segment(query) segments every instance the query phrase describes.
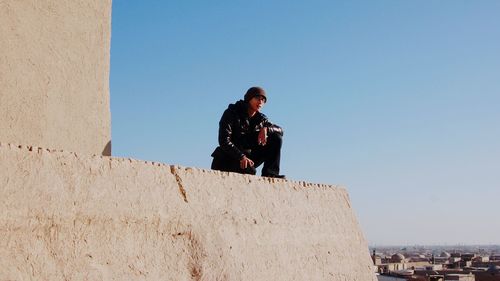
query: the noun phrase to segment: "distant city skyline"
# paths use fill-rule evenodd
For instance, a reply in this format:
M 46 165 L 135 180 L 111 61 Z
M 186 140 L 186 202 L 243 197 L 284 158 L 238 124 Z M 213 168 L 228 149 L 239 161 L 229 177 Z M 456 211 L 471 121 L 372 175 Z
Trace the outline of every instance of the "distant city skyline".
M 413 252 L 414 251 L 429 250 L 451 252 L 458 251 L 462 252 L 466 252 L 470 251 L 477 252 L 481 250 L 484 250 L 492 252 L 498 252 L 500 255 L 500 245 L 403 245 L 381 246 L 383 245 L 375 246 L 371 246 L 370 244 L 369 249 L 372 254 L 373 250 L 387 252 L 397 252 L 401 253 L 403 251 Z
M 388 278 L 388 276 L 397 277 L 404 277 L 398 280 L 470 280 L 483 281 L 500 280 L 500 246 L 487 246 L 483 248 L 464 246 L 456 248 L 435 246 L 437 247 L 413 247 L 401 249 L 397 249 L 388 247 L 383 247 L 376 249 L 370 249 L 372 260 L 378 274 L 378 280 L 397 280 Z M 457 279 L 459 274 L 463 278 Z
M 217 146 L 217 126 L 222 112 L 228 104 L 240 99 L 249 87 L 259 85 L 266 89 L 269 97 L 263 112 L 285 130 L 282 158 L 282 171 L 289 179 L 346 186 L 361 226 L 370 245 L 500 244 L 500 222 L 496 217 L 500 195 L 500 54 L 500 1 L 489 0 L 475 1 L 243 1 L 231 1 L 113 1 L 110 81 L 113 155 L 209 169 L 212 151 Z

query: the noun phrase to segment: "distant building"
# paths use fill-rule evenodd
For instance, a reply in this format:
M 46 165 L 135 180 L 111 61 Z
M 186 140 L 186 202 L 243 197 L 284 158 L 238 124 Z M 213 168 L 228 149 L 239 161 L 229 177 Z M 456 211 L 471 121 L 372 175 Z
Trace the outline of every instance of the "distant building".
M 423 268 L 427 271 L 432 271 L 443 270 L 443 265 L 441 264 L 434 264 L 426 266 Z
M 406 259 L 404 255 L 399 253 L 392 255 L 391 258 L 391 263 L 405 263 L 406 261 Z
M 373 250 L 372 257 L 373 264 L 376 266 L 382 264 L 382 258 L 378 255 L 376 254 L 376 250 Z
M 451 280 L 468 281 L 476 281 L 475 276 L 471 273 L 469 274 L 446 274 L 445 276 L 445 280 Z
M 462 254 L 461 257 L 462 261 L 471 261 L 478 256 L 474 253 L 464 253 L 466 254 Z
M 392 256 L 384 258 L 380 258 L 374 251 L 372 257 L 374 264 L 377 268 L 377 272 L 383 274 L 401 275 L 405 274 L 408 275 L 408 272 L 412 271 L 418 268 L 424 268 L 430 265 L 429 260 L 424 257 L 417 257 L 423 260 L 421 261 L 411 261 L 411 259 L 407 259 L 403 254 L 399 253 L 393 254 Z
M 407 281 L 407 279 L 393 276 L 383 275 L 377 275 L 377 277 L 378 281 Z
M 474 272 L 476 279 L 475 281 L 500 281 L 500 266 L 496 265 L 492 265 L 485 271 L 480 271 Z
M 492 255 L 489 257 L 490 261 L 500 261 L 500 256 L 499 254 L 495 254 L 493 255 Z
M 443 251 L 440 255 L 439 257 L 448 259 L 449 258 L 451 257 L 451 254 L 447 252 Z
M 490 261 L 489 256 L 477 256 L 472 259 L 473 263 L 479 262 L 484 263 L 484 262 L 488 262 Z
M 441 257 L 435 257 L 434 256 L 433 263 L 438 264 L 448 264 L 449 262 L 450 257 L 443 257 L 439 256 Z
M 409 263 L 410 262 L 429 262 L 429 258 L 422 254 L 415 254 L 408 258 Z

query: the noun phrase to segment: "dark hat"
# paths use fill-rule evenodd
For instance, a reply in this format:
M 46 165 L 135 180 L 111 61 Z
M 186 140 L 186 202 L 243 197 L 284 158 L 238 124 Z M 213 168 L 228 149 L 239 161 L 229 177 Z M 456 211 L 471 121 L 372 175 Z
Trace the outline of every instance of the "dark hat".
M 248 89 L 244 97 L 244 100 L 247 102 L 251 100 L 253 98 L 257 96 L 261 96 L 265 98 L 264 99 L 267 103 L 267 100 L 266 93 L 264 89 L 260 87 L 252 87 Z

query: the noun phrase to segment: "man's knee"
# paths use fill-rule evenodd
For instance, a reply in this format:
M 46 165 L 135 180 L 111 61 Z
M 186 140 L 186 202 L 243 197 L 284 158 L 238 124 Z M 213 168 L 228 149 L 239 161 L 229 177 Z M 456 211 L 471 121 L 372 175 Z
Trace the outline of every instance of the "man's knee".
M 214 157 L 212 161 L 211 168 L 213 170 L 218 170 L 223 171 L 228 169 L 223 165 L 224 163 L 221 158 L 216 156 L 217 157 Z
M 270 143 L 273 143 L 279 145 L 281 145 L 283 141 L 283 137 L 281 133 L 275 132 L 273 132 L 268 134 L 268 139 L 266 140 Z

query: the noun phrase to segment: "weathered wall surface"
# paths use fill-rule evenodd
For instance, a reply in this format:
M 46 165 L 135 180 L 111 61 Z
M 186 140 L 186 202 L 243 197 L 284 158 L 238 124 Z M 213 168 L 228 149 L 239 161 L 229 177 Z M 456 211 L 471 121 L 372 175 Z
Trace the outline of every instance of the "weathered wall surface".
M 0 144 L 0 280 L 288 280 L 354 280 L 365 281 L 376 280 L 372 272 L 368 249 L 351 207 L 347 192 L 342 188 L 234 174 L 170 166 L 163 164 L 97 156 L 82 156 L 65 152 L 52 152 L 42 149 Z
M 1 0 L 0 8 L 0 141 L 48 147 L 89 154 L 110 155 L 110 146 L 109 71 L 111 0 Z

